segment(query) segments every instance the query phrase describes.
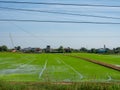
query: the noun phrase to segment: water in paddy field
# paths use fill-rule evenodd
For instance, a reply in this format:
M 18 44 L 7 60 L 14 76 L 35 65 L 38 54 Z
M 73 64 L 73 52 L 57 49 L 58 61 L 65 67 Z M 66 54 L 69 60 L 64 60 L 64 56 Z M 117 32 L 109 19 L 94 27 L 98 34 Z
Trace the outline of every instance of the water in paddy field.
M 115 81 L 119 81 L 120 77 L 120 73 L 116 71 L 103 67 L 100 66 L 95 64 L 78 59 L 64 56 L 57 54 L 47 54 L 47 57 L 46 55 L 38 54 L 33 54 L 29 55 L 28 53 L 28 56 L 26 56 L 22 55 L 20 59 L 19 57 L 17 61 L 16 57 L 15 60 L 13 57 L 9 59 L 9 58 L 2 60 L 1 58 L 0 69 L 0 78 L 2 79 L 16 81 L 39 81 L 44 82 L 48 81 L 55 82 L 82 82 L 86 81 L 105 82 Z M 30 58 L 27 58 L 28 57 Z

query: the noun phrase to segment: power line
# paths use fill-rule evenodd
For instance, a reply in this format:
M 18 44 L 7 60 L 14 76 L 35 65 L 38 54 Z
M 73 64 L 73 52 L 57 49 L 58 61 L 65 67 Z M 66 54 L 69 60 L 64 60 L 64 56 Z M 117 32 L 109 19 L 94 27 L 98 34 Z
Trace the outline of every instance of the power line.
M 36 35 L 32 33 L 27 30 L 26 30 L 22 27 L 12 22 L 12 23 L 9 24 L 16 26 L 14 27 L 16 27 L 21 31 L 26 32 L 24 33 L 29 34 L 29 36 L 34 38 L 38 38 L 38 36 L 36 36 Z M 49 44 L 49 42 L 43 39 L 39 38 L 39 39 L 47 44 Z M 10 17 L 10 16 L 9 15 L 9 17 Z
M 14 23 L 9 23 L 12 24 L 20 30 L 26 33 L 27 34 L 29 34 L 29 36 L 34 38 L 38 38 L 39 37 L 34 34 L 26 30 L 22 27 Z M 43 40 L 42 41 L 48 44 L 48 42 L 42 39 L 39 40 Z M 12 36 L 11 35 L 11 37 L 12 37 Z M 12 39 L 12 41 L 13 41 L 13 40 Z M 13 44 L 14 46 L 14 43 Z
M 58 21 L 54 20 L 56 21 L 44 20 L 32 20 L 18 19 L 0 19 L 0 22 L 6 21 L 9 22 L 36 22 L 41 23 L 39 22 L 44 23 L 77 23 L 75 24 L 79 23 L 92 24 L 120 24 L 120 23 L 114 22 L 91 22 L 85 21 L 87 22 L 83 21 Z
M 14 49 L 14 44 L 11 33 L 9 33 L 9 38 L 10 36 L 11 43 Z
M 11 10 L 24 11 L 33 12 L 37 12 L 48 13 L 59 14 L 70 15 L 74 16 L 78 16 L 91 17 L 101 18 L 112 19 L 120 19 L 119 17 L 115 17 L 105 16 L 94 15 L 84 14 L 73 13 L 63 12 L 49 11 L 45 10 L 40 10 L 28 9 L 24 9 L 16 8 L 4 7 L 0 7 L 0 9 L 6 9 Z
M 53 3 L 39 2 L 32 2 L 18 1 L 0 1 L 0 3 L 8 3 L 21 4 L 36 4 L 40 5 L 38 4 L 45 5 L 56 5 L 69 6 L 80 6 L 84 7 L 82 6 L 87 7 L 120 7 L 120 6 L 110 5 L 103 5 L 99 4 L 101 5 L 97 4 L 78 4 L 64 3 Z
M 69 36 L 38 36 L 40 35 L 36 36 L 36 38 L 86 38 L 84 37 L 89 38 L 100 38 L 98 37 L 106 38 L 111 38 L 109 37 L 113 38 L 117 38 L 120 37 L 120 36 L 75 36 L 77 35 Z M 24 36 L 17 36 L 19 35 L 13 37 L 20 38 L 24 38 L 28 37 L 31 38 L 31 36 L 26 36 L 22 35 Z M 7 37 L 5 36 L 0 36 L 1 37 Z M 33 38 L 33 37 L 32 36 L 32 38 Z

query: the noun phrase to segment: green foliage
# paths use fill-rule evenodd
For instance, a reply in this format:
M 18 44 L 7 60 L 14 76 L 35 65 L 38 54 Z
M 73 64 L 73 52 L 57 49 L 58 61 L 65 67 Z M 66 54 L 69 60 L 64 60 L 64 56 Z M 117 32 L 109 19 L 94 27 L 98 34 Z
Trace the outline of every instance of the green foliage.
M 21 51 L 21 47 L 19 46 L 15 47 L 15 49 L 19 51 L 20 49 Z
M 118 47 L 115 49 L 115 53 L 120 53 L 120 47 Z
M 97 49 L 93 48 L 90 50 L 90 53 L 97 53 Z
M 63 46 L 61 46 L 58 48 L 58 52 L 63 53 L 65 52 Z
M 36 82 L 38 83 L 34 82 L 28 82 L 30 83 L 21 82 L 9 82 L 3 81 L 5 82 L 1 81 L 3 82 L 0 81 L 0 90 L 120 90 L 120 84 L 118 83 L 94 83 L 90 82 L 74 83 L 57 83 L 59 84 L 50 82 L 48 83 L 49 82 L 44 83 Z
M 8 51 L 8 50 L 7 46 L 3 45 L 4 46 L 0 46 L 0 51 Z
M 87 48 L 83 47 L 80 49 L 80 52 L 88 52 Z
M 26 90 L 27 88 L 25 85 L 21 84 L 16 84 L 5 81 L 4 80 L 0 80 L 0 90 Z

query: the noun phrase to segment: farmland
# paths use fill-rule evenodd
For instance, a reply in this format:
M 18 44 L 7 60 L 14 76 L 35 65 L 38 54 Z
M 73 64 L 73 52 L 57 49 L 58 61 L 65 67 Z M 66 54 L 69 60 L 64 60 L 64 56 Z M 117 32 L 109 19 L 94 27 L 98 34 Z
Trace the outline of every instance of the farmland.
M 111 69 L 89 62 L 76 58 L 63 55 L 64 54 L 33 54 L 15 53 L 8 53 L 4 52 L 6 53 L 0 53 L 0 79 L 10 81 L 23 81 L 28 82 L 30 81 L 39 82 L 37 81 L 44 82 L 48 81 L 53 82 L 76 82 L 93 81 L 104 82 L 115 81 L 119 82 L 120 80 L 120 72 L 115 70 Z M 118 55 L 108 55 L 110 56 L 105 55 L 101 55 L 101 56 L 93 54 L 75 54 L 75 53 L 71 55 L 76 55 L 80 56 L 80 55 L 85 57 L 103 61 L 109 63 L 118 65 L 119 64 L 120 66 L 120 56 Z
M 109 55 L 97 54 L 93 54 L 83 53 L 79 53 L 77 54 L 73 54 L 71 55 L 79 56 L 87 58 L 96 60 L 110 64 L 117 66 L 120 66 L 120 55 Z

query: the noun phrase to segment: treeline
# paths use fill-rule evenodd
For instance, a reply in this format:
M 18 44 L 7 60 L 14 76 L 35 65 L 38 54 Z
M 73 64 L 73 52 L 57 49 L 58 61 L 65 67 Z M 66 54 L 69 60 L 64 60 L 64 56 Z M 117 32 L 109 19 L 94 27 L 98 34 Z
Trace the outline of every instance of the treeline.
M 5 52 L 9 51 L 9 52 L 13 50 L 15 50 L 20 51 L 21 49 L 21 47 L 19 46 L 15 47 L 12 49 L 7 49 L 9 48 L 5 45 L 1 45 L 3 46 L 0 46 L 0 52 Z
M 78 49 L 73 49 L 72 52 L 77 52 L 90 53 L 95 53 L 108 54 L 120 54 L 120 47 L 115 48 L 111 49 L 107 48 L 102 48 L 98 49 L 94 48 L 89 49 L 82 47 L 84 48 Z
M 4 51 L 8 52 L 6 51 L 13 52 L 20 52 L 35 53 L 91 53 L 106 54 L 120 54 L 120 47 L 115 48 L 111 49 L 107 48 L 100 48 L 98 49 L 94 48 L 88 49 L 84 47 L 83 47 L 79 49 L 70 48 L 70 47 L 65 48 L 62 46 L 61 46 L 58 48 L 55 49 L 51 48 L 53 49 L 49 48 L 47 51 L 47 48 L 42 49 L 38 48 L 23 48 L 22 50 L 21 46 L 17 46 L 12 49 L 7 49 L 9 48 L 5 45 L 1 45 L 3 46 L 0 46 L 0 52 L 6 52 Z

